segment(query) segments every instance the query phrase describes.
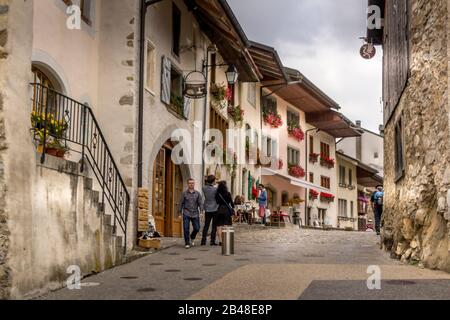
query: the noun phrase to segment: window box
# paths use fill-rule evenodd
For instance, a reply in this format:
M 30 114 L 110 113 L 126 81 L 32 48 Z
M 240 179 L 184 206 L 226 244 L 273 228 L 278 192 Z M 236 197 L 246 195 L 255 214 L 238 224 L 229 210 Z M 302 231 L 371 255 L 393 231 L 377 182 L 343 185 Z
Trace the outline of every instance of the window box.
M 330 169 L 334 168 L 335 166 L 335 160 L 331 158 L 327 157 L 323 155 L 321 155 L 321 157 L 320 162 L 321 166 L 326 167 Z
M 303 141 L 305 136 L 305 135 L 299 124 L 292 124 L 292 123 L 288 125 L 288 130 L 289 136 L 293 137 L 295 139 L 299 142 Z
M 276 128 L 274 129 L 281 127 L 283 124 L 283 122 L 280 114 L 269 112 L 267 113 L 263 114 L 264 122 L 269 125 L 273 128 Z
M 311 153 L 309 156 L 309 159 L 310 163 L 314 164 L 317 163 L 320 155 L 315 153 Z
M 291 165 L 293 166 L 289 166 L 289 172 L 288 170 L 289 175 L 294 177 L 297 178 L 304 178 L 306 175 L 305 171 L 301 166 L 295 165 Z

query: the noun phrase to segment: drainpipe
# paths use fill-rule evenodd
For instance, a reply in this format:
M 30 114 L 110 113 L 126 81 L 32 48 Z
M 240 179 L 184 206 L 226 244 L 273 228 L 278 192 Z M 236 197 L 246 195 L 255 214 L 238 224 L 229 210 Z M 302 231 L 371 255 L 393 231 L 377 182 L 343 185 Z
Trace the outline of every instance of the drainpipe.
M 138 188 L 142 188 L 143 184 L 143 127 L 144 121 L 143 117 L 144 111 L 144 80 L 145 58 L 145 41 L 146 37 L 145 34 L 146 18 L 147 8 L 163 0 L 140 0 L 140 39 L 139 48 L 140 52 L 139 57 L 139 91 L 138 114 Z

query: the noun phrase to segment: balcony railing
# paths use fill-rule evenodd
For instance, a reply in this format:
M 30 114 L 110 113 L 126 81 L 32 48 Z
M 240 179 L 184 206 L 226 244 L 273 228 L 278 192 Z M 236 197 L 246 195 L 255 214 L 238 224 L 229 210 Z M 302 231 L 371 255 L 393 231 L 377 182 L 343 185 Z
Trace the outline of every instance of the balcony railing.
M 34 121 L 33 132 L 42 152 L 41 162 L 44 162 L 49 146 L 49 139 L 60 141 L 64 147 L 81 154 L 81 170 L 83 171 L 85 162 L 89 164 L 93 171 L 102 190 L 102 204 L 105 205 L 105 199 L 108 203 L 113 212 L 114 220 L 114 233 L 116 234 L 118 225 L 122 231 L 126 249 L 128 212 L 130 204 L 130 196 L 102 132 L 91 108 L 47 87 L 34 83 L 32 87 L 32 103 L 33 115 L 38 116 L 39 122 Z M 54 123 L 62 123 L 65 130 L 54 130 Z

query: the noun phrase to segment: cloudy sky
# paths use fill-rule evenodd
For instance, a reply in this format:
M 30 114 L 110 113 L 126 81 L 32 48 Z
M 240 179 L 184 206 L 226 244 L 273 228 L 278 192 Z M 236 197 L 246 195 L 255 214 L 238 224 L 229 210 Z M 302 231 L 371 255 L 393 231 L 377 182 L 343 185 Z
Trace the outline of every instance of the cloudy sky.
M 379 126 L 382 122 L 382 57 L 381 48 L 377 47 L 378 52 L 375 58 L 371 60 L 365 60 L 359 56 L 359 49 L 363 43 L 360 37 L 365 35 L 367 0 L 228 0 L 230 5 L 250 40 L 260 42 L 276 48 L 285 66 L 291 67 L 299 70 L 332 98 L 340 104 L 343 113 L 353 121 L 361 120 L 365 128 L 377 132 Z

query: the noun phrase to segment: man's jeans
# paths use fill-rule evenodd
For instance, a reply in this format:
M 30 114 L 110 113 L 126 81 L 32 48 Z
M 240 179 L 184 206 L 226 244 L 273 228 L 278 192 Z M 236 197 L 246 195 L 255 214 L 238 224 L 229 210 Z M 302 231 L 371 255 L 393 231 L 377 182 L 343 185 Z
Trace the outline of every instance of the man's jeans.
M 202 242 L 202 244 L 206 244 L 207 240 L 208 232 L 212 221 L 211 241 L 211 244 L 214 244 L 216 240 L 216 234 L 217 230 L 216 221 L 217 212 L 206 212 L 205 215 L 205 223 L 203 231 Z
M 194 218 L 189 217 L 185 215 L 183 217 L 184 232 L 185 244 L 190 246 L 191 242 L 191 241 L 195 240 L 196 237 L 200 230 L 200 217 Z M 190 223 L 192 223 L 193 227 L 193 231 L 191 235 L 190 232 Z
M 375 227 L 377 234 L 379 234 L 381 230 L 381 221 L 383 212 L 383 208 L 384 207 L 375 205 L 374 208 L 375 223 Z

